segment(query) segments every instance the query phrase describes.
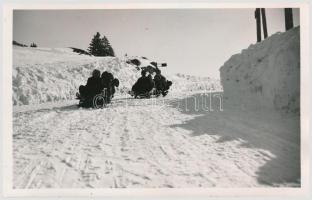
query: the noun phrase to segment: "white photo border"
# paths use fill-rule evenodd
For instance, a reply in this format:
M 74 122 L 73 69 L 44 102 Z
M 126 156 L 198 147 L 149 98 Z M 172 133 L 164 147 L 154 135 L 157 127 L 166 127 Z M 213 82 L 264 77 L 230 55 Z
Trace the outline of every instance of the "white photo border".
M 42 4 L 28 4 L 24 3 L 16 4 L 5 4 L 3 7 L 3 64 L 3 71 L 1 79 L 3 88 L 2 103 L 3 124 L 1 132 L 2 132 L 3 169 L 2 174 L 3 194 L 7 197 L 94 197 L 102 196 L 111 197 L 205 197 L 302 197 L 308 195 L 310 187 L 309 182 L 309 163 L 310 157 L 309 153 L 310 145 L 309 147 L 310 103 L 310 97 L 311 85 L 309 80 L 310 76 L 309 61 L 309 46 L 310 42 L 309 33 L 309 6 L 308 2 L 288 3 L 275 2 L 269 3 L 265 2 L 253 3 L 206 3 L 107 3 L 85 4 L 70 4 L 56 3 L 50 4 L 46 3 Z M 12 49 L 13 17 L 13 10 L 18 9 L 28 10 L 33 9 L 38 9 L 42 10 L 47 9 L 142 9 L 179 9 L 220 8 L 224 9 L 241 8 L 257 8 L 255 7 L 274 8 L 278 8 L 291 7 L 300 9 L 300 52 L 301 56 L 300 101 L 301 145 L 301 187 L 297 188 L 293 188 L 289 187 L 285 188 L 160 188 L 150 189 L 146 188 L 134 189 L 123 188 L 109 189 L 83 189 L 79 188 L 75 189 L 13 189 L 13 164 L 12 115 L 13 111 L 12 96 Z

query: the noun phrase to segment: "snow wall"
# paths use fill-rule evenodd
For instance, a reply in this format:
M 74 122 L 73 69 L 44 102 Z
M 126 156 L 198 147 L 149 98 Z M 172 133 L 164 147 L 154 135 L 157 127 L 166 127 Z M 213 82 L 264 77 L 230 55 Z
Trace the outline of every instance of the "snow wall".
M 97 57 L 84 55 L 80 55 L 69 48 L 39 48 L 21 47 L 13 46 L 13 67 L 12 76 L 13 98 L 13 105 L 29 105 L 66 100 L 73 100 L 80 85 L 84 85 L 94 69 L 98 69 L 102 72 L 106 70 L 113 73 L 115 77 L 120 80 L 120 85 L 117 89 L 117 94 L 126 94 L 130 90 L 132 86 L 140 76 L 140 67 L 151 65 L 151 61 L 145 58 L 139 57 L 126 57 L 122 58 L 114 57 Z M 167 78 L 173 82 L 171 92 L 180 92 L 202 90 L 222 90 L 220 81 L 206 77 L 197 77 L 179 74 L 172 75 L 163 73 Z M 131 64 L 128 61 L 134 58 L 139 59 L 141 64 L 138 66 Z
M 223 87 L 225 104 L 237 105 L 244 109 L 272 109 L 283 112 L 299 113 L 300 109 L 300 28 L 297 27 L 283 33 L 277 33 L 271 36 L 259 43 L 250 46 L 239 54 L 233 55 L 220 69 L 221 83 Z

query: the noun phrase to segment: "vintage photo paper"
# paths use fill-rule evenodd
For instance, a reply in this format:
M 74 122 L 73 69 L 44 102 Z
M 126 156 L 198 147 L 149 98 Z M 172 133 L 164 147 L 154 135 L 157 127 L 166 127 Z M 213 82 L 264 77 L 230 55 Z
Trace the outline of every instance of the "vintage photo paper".
M 217 196 L 229 197 L 238 196 L 286 196 L 302 196 L 308 192 L 309 164 L 308 144 L 309 105 L 309 6 L 304 3 L 219 3 L 150 4 L 4 4 L 4 43 L 3 78 L 5 91 L 3 111 L 6 115 L 3 129 L 4 151 L 4 163 L 3 182 L 5 195 L 12 197 L 75 196 L 79 197 L 116 196 L 178 196 L 182 197 Z

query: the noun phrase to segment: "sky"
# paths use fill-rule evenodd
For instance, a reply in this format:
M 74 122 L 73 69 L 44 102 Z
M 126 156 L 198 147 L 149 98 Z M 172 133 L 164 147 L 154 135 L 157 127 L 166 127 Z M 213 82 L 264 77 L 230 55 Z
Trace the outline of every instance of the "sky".
M 256 21 L 254 17 L 254 9 L 132 9 L 110 10 L 102 9 L 100 10 L 15 10 L 13 14 L 13 40 L 28 45 L 34 41 L 39 47 L 74 47 L 87 49 L 92 38 L 96 32 L 106 36 L 110 42 L 117 56 L 143 56 L 157 62 L 165 62 L 169 65 L 161 71 L 168 73 L 181 73 L 199 76 L 206 76 L 219 79 L 219 69 L 232 55 L 240 52 L 251 44 L 256 43 Z M 285 31 L 284 10 L 269 8 L 266 12 L 268 35 Z M 293 9 L 294 25 L 299 26 L 299 9 Z

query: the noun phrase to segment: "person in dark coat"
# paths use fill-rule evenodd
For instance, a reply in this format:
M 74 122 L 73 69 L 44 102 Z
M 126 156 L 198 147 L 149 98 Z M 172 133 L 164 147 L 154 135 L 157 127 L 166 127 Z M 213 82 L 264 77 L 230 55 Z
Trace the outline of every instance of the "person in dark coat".
M 141 76 L 132 87 L 132 91 L 133 91 L 135 95 L 138 94 L 142 93 L 143 90 L 144 92 L 144 84 L 146 77 L 146 71 L 142 70 L 141 72 Z
M 154 77 L 155 86 L 156 90 L 162 91 L 163 89 L 164 91 L 165 85 L 166 80 L 164 76 L 161 75 L 161 70 L 157 69 L 156 70 L 156 75 Z
M 151 75 L 147 76 L 146 75 L 147 72 L 144 70 L 142 70 L 141 75 L 141 76 L 134 85 L 133 84 L 132 90 L 134 93 L 135 97 L 137 97 L 139 95 L 145 94 L 149 92 L 153 89 L 154 85 L 153 79 L 152 79 Z
M 84 99 L 89 98 L 93 98 L 93 97 L 101 92 L 101 84 L 100 71 L 96 69 L 92 72 L 92 77 L 88 78 L 87 83 L 84 87 L 82 84 L 79 88 L 79 97 Z
M 147 90 L 150 91 L 155 87 L 155 83 L 153 79 L 151 74 L 150 73 L 147 77 Z
M 119 86 L 119 80 L 116 78 L 114 78 L 113 74 L 109 72 L 105 71 L 106 72 L 103 72 L 101 76 L 102 82 L 102 90 L 105 89 L 106 89 L 106 93 L 108 98 L 107 99 L 109 103 L 112 97 L 113 98 L 116 91 L 116 89 L 114 88 Z
M 112 90 L 112 96 L 113 98 L 116 91 L 115 87 L 119 87 L 119 79 L 115 78 L 114 78 L 112 82 L 113 87 Z
M 161 73 L 161 70 L 157 68 L 156 71 L 156 75 L 154 77 L 155 86 L 156 90 L 156 94 L 158 97 L 161 93 L 164 96 L 166 96 L 170 87 L 172 84 L 172 82 L 167 80 L 166 79 Z

